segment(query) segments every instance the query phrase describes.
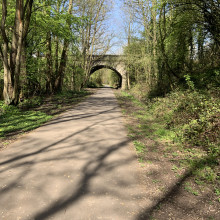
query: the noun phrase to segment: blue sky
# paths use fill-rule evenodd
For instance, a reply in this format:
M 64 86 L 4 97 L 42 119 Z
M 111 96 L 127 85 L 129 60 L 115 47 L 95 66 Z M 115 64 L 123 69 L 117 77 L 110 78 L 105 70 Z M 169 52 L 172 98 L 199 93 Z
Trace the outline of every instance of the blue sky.
M 108 53 L 109 54 L 122 54 L 123 52 L 123 46 L 127 45 L 127 41 L 126 26 L 126 19 L 128 19 L 128 18 L 125 12 L 126 11 L 123 7 L 123 1 L 121 0 L 112 0 L 114 4 L 114 6 L 109 17 L 108 22 L 107 20 L 107 25 L 109 32 L 114 34 L 115 36 L 115 38 L 113 40 L 114 45 Z M 141 35 L 141 30 L 143 30 L 143 26 L 140 23 L 133 21 L 132 26 L 132 36 L 140 37 Z
M 123 47 L 126 43 L 127 42 L 125 34 L 124 25 L 124 20 L 123 3 L 119 0 L 114 0 L 114 6 L 111 13 L 110 17 L 107 22 L 107 25 L 109 32 L 114 34 L 115 36 L 115 38 L 113 40 L 114 45 L 109 52 L 109 54 L 121 54 L 123 49 L 122 49 Z

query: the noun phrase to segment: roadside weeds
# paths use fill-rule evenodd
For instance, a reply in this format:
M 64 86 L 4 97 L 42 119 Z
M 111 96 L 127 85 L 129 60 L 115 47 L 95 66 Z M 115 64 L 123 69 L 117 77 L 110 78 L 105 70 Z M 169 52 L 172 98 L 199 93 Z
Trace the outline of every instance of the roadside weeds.
M 204 150 L 197 148 L 191 148 L 182 144 L 175 139 L 175 133 L 171 130 L 167 129 L 163 120 L 149 112 L 144 103 L 140 102 L 128 93 L 117 91 L 115 94 L 124 116 L 129 138 L 133 141 L 139 163 L 143 171 L 143 180 L 146 187 L 150 187 L 149 192 L 149 196 L 156 204 L 151 209 L 147 209 L 141 214 L 139 219 L 191 219 L 220 219 L 220 177 L 219 158 L 208 155 Z

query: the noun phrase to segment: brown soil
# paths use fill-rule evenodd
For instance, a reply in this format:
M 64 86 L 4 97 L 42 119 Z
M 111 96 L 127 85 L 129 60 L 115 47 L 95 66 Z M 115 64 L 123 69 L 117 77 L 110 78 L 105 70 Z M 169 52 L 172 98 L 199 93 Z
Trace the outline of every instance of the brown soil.
M 173 152 L 179 151 L 175 144 L 169 153 L 166 150 L 167 145 L 159 141 L 156 141 L 141 135 L 139 126 L 140 121 L 134 116 L 134 113 L 144 109 L 139 106 L 135 106 L 131 101 L 120 99 L 119 104 L 123 111 L 126 126 L 132 135 L 131 139 L 145 144 L 146 150 L 138 156 L 143 172 L 142 179 L 148 193 L 149 197 L 153 202 L 152 207 L 148 207 L 139 215 L 139 219 L 166 220 L 170 219 L 175 220 L 219 220 L 220 218 L 220 201 L 218 201 L 219 197 L 215 193 L 213 184 L 205 183 L 201 184 L 196 184 L 192 174 L 193 170 L 189 170 L 185 168 L 178 169 L 179 161 L 179 156 L 173 156 Z M 219 189 L 220 183 L 216 183 Z M 132 126 L 132 132 L 130 131 Z

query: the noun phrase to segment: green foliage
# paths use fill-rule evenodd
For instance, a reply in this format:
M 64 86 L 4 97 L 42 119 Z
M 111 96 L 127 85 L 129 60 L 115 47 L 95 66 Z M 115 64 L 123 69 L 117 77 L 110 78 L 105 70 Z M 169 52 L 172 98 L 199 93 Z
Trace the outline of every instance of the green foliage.
M 136 32 L 130 32 L 133 26 L 136 27 L 136 19 L 130 20 L 128 33 L 129 44 L 124 49 L 124 53 L 127 57 L 127 69 L 133 94 L 140 100 L 160 96 L 164 96 L 171 91 L 173 91 L 177 88 L 187 88 L 191 90 L 200 89 L 211 89 L 220 85 L 219 68 L 219 57 L 220 53 L 218 28 L 211 29 L 214 19 L 217 25 L 220 23 L 219 17 L 220 11 L 216 1 L 210 1 L 205 5 L 210 11 L 204 10 L 204 3 L 201 1 L 186 1 L 178 2 L 170 0 L 165 1 L 161 0 L 157 1 L 151 1 L 150 5 L 146 0 L 141 3 L 134 1 L 124 6 L 131 7 L 128 11 L 135 13 L 128 17 L 138 17 L 138 24 L 142 21 L 142 34 L 137 37 Z M 141 12 L 139 15 L 136 11 Z
M 80 67 L 76 65 L 72 66 L 71 63 L 73 61 L 69 60 L 67 68 L 66 73 L 64 80 L 64 83 L 65 87 L 63 87 L 63 91 L 67 91 L 71 90 L 75 92 L 78 91 L 80 91 L 82 89 L 81 87 L 85 78 L 85 73 L 82 67 Z M 77 58 L 77 56 L 73 56 L 75 57 L 76 60 Z
M 219 141 L 220 131 L 219 124 L 220 106 L 220 102 L 218 98 L 214 98 L 208 93 L 203 94 L 197 91 L 189 92 L 184 92 L 180 93 L 178 100 L 179 102 L 174 111 L 173 110 L 173 115 L 168 122 L 168 124 L 174 126 L 172 127 L 177 127 L 177 134 L 180 140 L 194 146 L 201 146 L 209 152 L 219 154 Z
M 180 168 L 188 169 L 192 172 L 196 183 L 207 182 L 215 184 L 219 179 L 218 170 L 220 150 L 219 140 L 220 132 L 219 122 L 220 108 L 219 91 L 215 89 L 208 92 L 189 89 L 185 91 L 176 91 L 171 93 L 164 97 L 160 97 L 154 98 L 143 103 L 138 100 L 128 92 L 121 92 L 120 96 L 118 97 L 120 102 L 126 103 L 125 106 L 129 109 L 131 104 L 139 111 L 133 112 L 129 117 L 133 117 L 138 119 L 138 125 L 129 129 L 129 135 L 132 139 L 136 149 L 142 152 L 142 148 L 140 144 L 139 137 L 144 138 L 149 138 L 164 144 L 168 147 L 164 148 L 165 157 L 179 158 L 178 159 L 180 165 L 174 165 L 172 169 L 177 175 Z M 186 190 L 195 195 L 199 193 L 188 186 L 187 185 Z M 143 158 L 145 156 L 141 154 Z
M 220 189 L 216 188 L 215 190 L 215 194 L 218 196 L 220 196 Z
M 21 102 L 20 102 L 18 106 L 20 106 L 18 107 L 22 109 L 26 109 L 33 108 L 39 106 L 43 103 L 43 98 L 39 96 L 35 96 L 37 97 L 33 97 L 29 99 L 25 99 Z
M 99 85 L 96 83 L 92 81 L 90 81 L 87 83 L 87 87 L 90 88 L 97 88 L 101 86 L 102 85 Z
M 193 189 L 192 185 L 191 187 L 189 183 L 186 183 L 184 189 L 190 193 L 191 193 L 196 196 L 200 195 L 199 194 L 199 192 L 194 189 Z
M 177 139 L 183 143 L 186 143 L 192 146 L 197 146 L 201 147 L 211 154 L 216 154 L 216 155 L 220 153 L 219 144 L 220 129 L 219 125 L 220 107 L 220 101 L 218 97 L 219 90 L 213 90 L 209 92 L 200 91 L 192 90 L 194 88 L 190 78 L 186 78 L 188 85 L 189 83 L 190 90 L 173 92 L 163 98 L 155 98 L 148 101 L 146 106 L 148 114 L 152 115 L 155 119 L 154 121 L 159 123 L 154 123 L 153 129 L 154 131 L 153 133 L 162 139 L 167 140 L 165 139 L 177 140 Z M 131 95 L 123 93 L 123 96 L 127 97 L 135 102 Z M 143 119 L 143 116 L 137 116 Z M 136 98 L 137 96 L 136 92 L 135 94 Z M 161 126 L 161 122 L 163 123 Z
M 112 87 L 114 88 L 118 88 L 120 85 L 120 78 L 117 73 L 116 74 L 113 70 L 107 69 L 102 69 L 97 71 L 90 76 L 90 80 L 88 86 L 88 87 L 95 88 L 99 87 L 103 85 L 107 85 Z
M 94 73 L 90 76 L 90 80 L 88 86 L 89 87 L 94 88 L 101 87 L 102 85 L 102 72 L 100 71 L 98 71 Z
M 35 11 L 35 15 L 32 18 L 32 24 L 36 25 L 36 29 L 37 27 L 41 33 L 44 34 L 48 32 L 49 31 L 54 35 L 62 39 L 74 40 L 75 42 L 76 38 L 75 33 L 80 30 L 79 29 L 80 25 L 84 22 L 82 22 L 83 19 L 72 14 L 68 14 L 67 10 L 59 10 L 59 6 L 56 1 L 49 3 L 45 5 L 45 2 L 41 3 L 42 2 L 36 2 L 35 5 L 36 8 L 41 8 L 44 10 L 39 10 Z M 69 27 L 69 22 L 71 25 L 71 30 Z
M 56 115 L 70 108 L 72 108 L 73 104 L 80 102 L 83 98 L 90 94 L 88 91 L 79 91 L 81 92 L 73 91 L 64 91 L 51 97 L 44 98 L 40 97 L 33 97 L 30 99 L 26 99 L 17 106 L 18 107 L 5 105 L 3 101 L 0 101 L 0 137 L 9 136 L 7 135 L 12 135 L 26 131 L 32 130 L 40 126 L 52 118 L 52 115 Z
M 110 71 L 108 80 L 106 84 L 108 84 L 112 87 L 114 88 L 118 88 L 120 85 L 120 77 L 115 72 L 111 71 Z
M 192 90 L 195 90 L 195 87 L 193 81 L 191 81 L 191 78 L 189 74 L 188 74 L 184 76 L 187 84 L 188 88 Z
M 146 148 L 146 146 L 142 143 L 138 141 L 135 141 L 133 142 L 137 152 L 139 153 L 143 153 Z
M 61 0 L 57 1 L 53 0 L 37 0 L 33 2 L 33 6 L 29 29 L 23 45 L 24 47 L 22 53 L 21 70 L 18 88 L 22 99 L 47 93 L 56 93 L 55 88 L 59 86 L 59 79 L 60 72 L 62 72 L 61 76 L 63 77 L 60 90 L 70 89 L 78 91 L 81 89 L 81 86 L 85 79 L 85 74 L 83 69 L 81 53 L 79 44 L 81 31 L 82 26 L 85 24 L 86 18 L 81 16 L 77 13 L 73 13 L 74 10 L 70 13 L 68 9 L 69 5 L 69 1 Z M 8 11 L 6 21 L 6 32 L 11 42 L 11 39 L 14 22 L 15 6 L 16 2 L 11 0 L 7 0 L 7 7 Z M 61 57 L 63 53 L 64 43 L 67 45 L 64 58 L 65 64 L 62 64 Z M 73 2 L 73 8 L 77 6 L 78 2 Z M 2 46 L 2 36 L 0 36 L 0 42 Z M 2 65 L 0 65 L 1 73 L 3 69 Z M 0 92 L 2 91 L 2 87 L 0 84 Z M 2 77 L 0 73 L 0 82 Z M 0 16 L 2 12 L 0 9 Z M 59 67 L 64 66 L 63 69 Z M 2 98 L 0 94 L 0 99 Z
M 216 188 L 215 191 L 216 196 L 218 196 L 219 198 L 218 197 L 218 201 L 220 204 L 220 189 Z

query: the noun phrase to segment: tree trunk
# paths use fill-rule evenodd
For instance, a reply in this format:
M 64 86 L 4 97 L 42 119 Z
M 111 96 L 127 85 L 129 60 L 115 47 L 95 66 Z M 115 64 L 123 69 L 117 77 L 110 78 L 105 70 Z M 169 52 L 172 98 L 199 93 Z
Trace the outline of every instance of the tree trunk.
M 67 60 L 67 50 L 69 45 L 69 41 L 68 39 L 64 39 L 63 51 L 62 51 L 60 64 L 58 72 L 58 74 L 57 78 L 55 82 L 55 92 L 59 92 L 62 91 L 62 88 L 64 76 Z M 69 15 L 72 14 L 73 2 L 73 0 L 69 0 L 69 4 L 68 13 Z M 70 29 L 71 24 L 67 19 L 67 24 L 69 27 Z
M 17 106 L 19 99 L 19 79 L 21 67 L 21 59 L 24 43 L 23 45 L 28 30 L 33 0 L 28 0 L 24 6 L 24 0 L 16 0 L 16 5 L 15 16 L 12 39 L 10 44 L 9 38 L 6 33 L 5 24 L 7 16 L 7 0 L 2 0 L 2 11 L 1 28 L 1 32 L 3 40 L 3 50 L 1 47 L 0 51 L 3 59 L 4 73 L 4 85 L 3 96 L 6 104 L 8 105 L 12 104 Z
M 154 82 L 156 83 L 158 77 L 158 73 L 157 60 L 156 61 L 157 57 L 156 51 L 157 41 L 157 27 L 156 14 L 157 16 L 156 11 L 157 13 L 156 8 L 157 1 L 155 0 L 153 0 L 152 3 L 152 16 L 153 32 L 153 40 L 152 45 L 153 53 L 152 64 L 153 74 Z
M 74 63 L 71 77 L 71 89 L 72 91 L 76 91 L 75 78 L 75 70 L 76 66 Z
M 46 41 L 47 47 L 47 52 L 46 57 L 47 61 L 46 70 L 47 79 L 46 86 L 46 93 L 49 94 L 53 93 L 53 68 L 52 53 L 51 36 L 51 34 L 49 33 L 47 33 L 47 43 Z
M 28 96 L 27 91 L 27 64 L 26 66 L 27 62 L 26 46 L 26 42 L 24 42 L 24 44 L 22 48 L 21 63 L 21 70 L 20 75 L 21 77 L 20 82 L 20 89 L 19 100 L 23 99 L 23 98 Z
M 59 69 L 59 40 L 57 36 L 55 39 L 55 77 L 59 76 L 58 75 Z M 53 87 L 55 86 L 54 84 Z

